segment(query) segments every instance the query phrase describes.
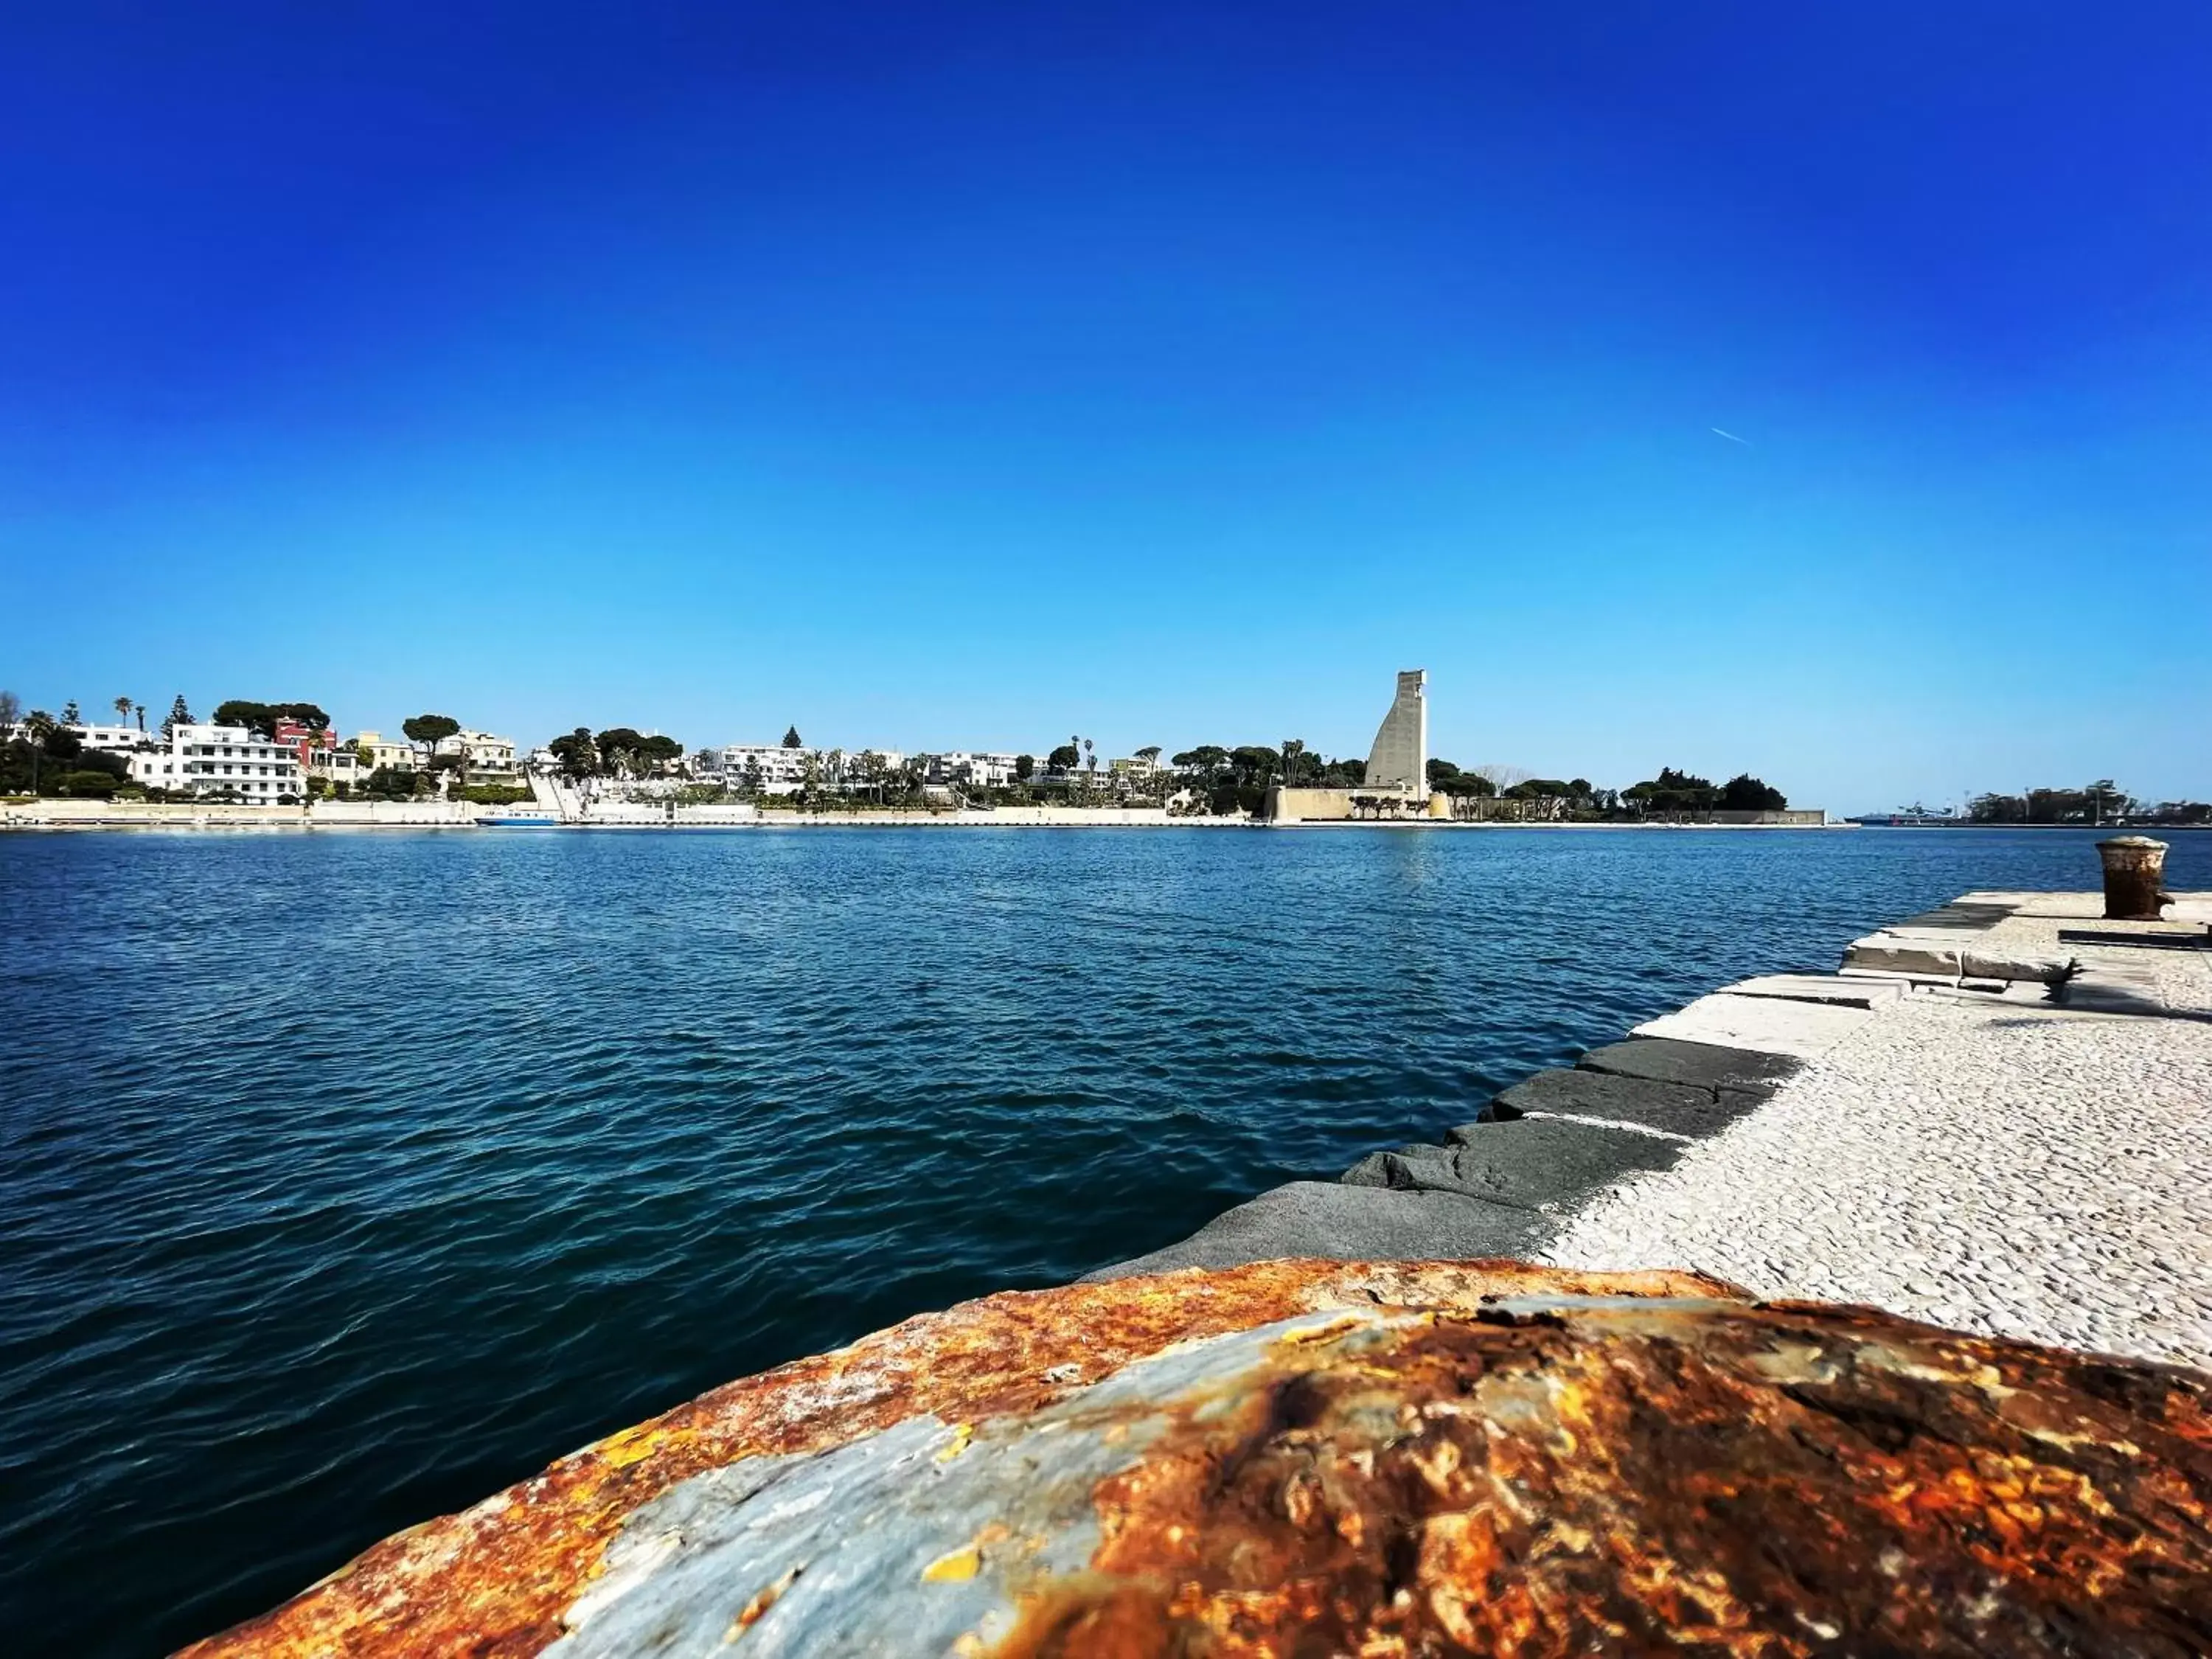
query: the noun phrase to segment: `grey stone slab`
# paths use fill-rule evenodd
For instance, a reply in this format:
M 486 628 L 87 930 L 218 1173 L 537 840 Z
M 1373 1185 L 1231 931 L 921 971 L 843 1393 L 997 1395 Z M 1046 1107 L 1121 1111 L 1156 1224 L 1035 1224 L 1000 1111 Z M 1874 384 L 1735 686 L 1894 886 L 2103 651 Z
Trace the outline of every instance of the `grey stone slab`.
M 1697 1000 L 1679 1012 L 1633 1028 L 1633 1035 L 1677 1038 L 1810 1059 L 1818 1056 L 1874 1017 L 1863 1009 L 1715 994 Z
M 1857 939 L 1846 947 L 1843 963 L 1846 968 L 1894 974 L 1951 978 L 1961 973 L 1962 951 L 1957 941 L 1906 937 L 1882 932 Z
M 1982 902 L 1962 899 L 1887 926 L 1884 930 L 1893 933 L 1967 933 L 1984 932 L 2012 915 L 2017 907 L 2008 902 Z
M 1481 1121 L 1497 1121 L 1540 1113 L 1626 1122 L 1695 1139 L 1710 1135 L 1756 1108 L 1765 1096 L 1731 1090 L 1721 1091 L 1702 1085 L 1659 1080 L 1579 1068 L 1542 1072 L 1503 1092 L 1481 1115 Z
M 1993 951 L 1979 946 L 1970 946 L 1962 953 L 1961 966 L 1965 976 L 2011 981 L 2031 981 L 2049 986 L 2063 983 L 2074 970 L 2075 962 L 2071 955 L 2030 956 Z
M 1671 1167 L 1682 1152 L 1682 1143 L 1630 1130 L 1547 1118 L 1524 1118 L 1473 1124 L 1449 1131 L 1446 1147 L 1419 1146 L 1370 1155 L 1342 1178 L 1348 1184 L 1453 1193 L 1498 1204 L 1538 1209 L 1574 1206 L 1598 1189 L 1638 1173 Z
M 1806 974 L 1778 974 L 1757 976 L 1723 988 L 1725 994 L 1768 997 L 1785 1000 L 1869 1009 L 1902 996 L 1905 988 L 1897 981 Z
M 1577 1069 L 1742 1094 L 1763 1099 L 1802 1068 L 1802 1062 L 1792 1057 L 1702 1042 L 1657 1038 L 1632 1038 L 1589 1051 L 1577 1062 Z
M 1452 1260 L 1528 1256 L 1543 1246 L 1556 1228 L 1555 1219 L 1532 1212 L 1447 1192 L 1404 1190 L 1332 1182 L 1297 1182 L 1276 1188 L 1226 1212 L 1187 1239 L 1142 1256 L 1097 1270 L 1085 1279 L 1097 1281 L 1189 1267 L 1224 1267 L 1296 1256 L 1340 1260 Z

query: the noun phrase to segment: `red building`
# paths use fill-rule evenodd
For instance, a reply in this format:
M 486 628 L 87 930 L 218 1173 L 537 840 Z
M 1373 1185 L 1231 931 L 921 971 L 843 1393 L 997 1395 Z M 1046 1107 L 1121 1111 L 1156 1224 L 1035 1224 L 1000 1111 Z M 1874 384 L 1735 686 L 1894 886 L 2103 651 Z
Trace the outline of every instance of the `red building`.
M 296 720 L 279 719 L 274 725 L 273 739 L 279 745 L 294 750 L 303 773 L 313 764 L 315 750 L 335 747 L 334 739 L 327 730 L 319 731 Z

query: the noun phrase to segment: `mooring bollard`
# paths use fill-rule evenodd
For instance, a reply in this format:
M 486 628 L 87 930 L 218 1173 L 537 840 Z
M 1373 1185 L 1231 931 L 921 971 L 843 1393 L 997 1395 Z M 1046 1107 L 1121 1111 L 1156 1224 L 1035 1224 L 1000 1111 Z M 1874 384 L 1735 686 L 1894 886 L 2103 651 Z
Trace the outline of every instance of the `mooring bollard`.
M 2160 919 L 2164 857 L 2167 849 L 2166 843 L 2140 836 L 2124 836 L 2100 842 L 2097 846 L 2102 862 L 2106 920 L 2155 921 Z

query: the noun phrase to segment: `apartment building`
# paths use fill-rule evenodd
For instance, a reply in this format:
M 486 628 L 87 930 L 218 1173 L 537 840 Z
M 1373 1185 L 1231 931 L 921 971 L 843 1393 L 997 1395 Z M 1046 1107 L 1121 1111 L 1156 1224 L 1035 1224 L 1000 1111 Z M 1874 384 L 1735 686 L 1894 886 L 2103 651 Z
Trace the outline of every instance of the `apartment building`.
M 195 723 L 175 726 L 167 745 L 130 754 L 131 776 L 147 787 L 202 796 L 232 796 L 248 803 L 273 805 L 304 795 L 304 773 L 295 750 L 244 727 Z
M 969 751 L 952 751 L 930 757 L 929 782 L 970 788 L 1004 787 L 1016 781 L 1017 757 L 1010 753 Z
M 160 738 L 150 736 L 132 725 L 112 725 L 77 722 L 68 725 L 65 729 L 78 738 L 84 749 L 129 755 L 143 746 L 158 743 Z
M 487 732 L 465 730 L 436 744 L 434 755 L 465 758 L 465 781 L 469 784 L 514 784 L 521 777 L 514 739 Z
M 388 742 L 376 731 L 362 731 L 354 739 L 355 751 L 366 769 L 372 772 L 380 767 L 412 769 L 418 766 L 420 758 L 416 748 L 407 741 Z
M 762 793 L 781 795 L 795 793 L 805 782 L 808 762 L 815 751 L 802 748 L 788 748 L 777 744 L 730 744 L 720 750 L 725 777 L 734 782 L 744 782 L 757 775 Z
M 794 793 L 804 786 L 811 763 L 820 787 L 853 790 L 866 787 L 872 780 L 865 775 L 867 757 L 872 757 L 885 775 L 905 764 L 907 757 L 901 750 L 850 749 L 836 751 L 841 757 L 833 767 L 830 750 L 763 744 L 731 744 L 720 750 L 720 776 L 732 787 L 741 786 L 756 768 L 762 793 L 775 795 Z

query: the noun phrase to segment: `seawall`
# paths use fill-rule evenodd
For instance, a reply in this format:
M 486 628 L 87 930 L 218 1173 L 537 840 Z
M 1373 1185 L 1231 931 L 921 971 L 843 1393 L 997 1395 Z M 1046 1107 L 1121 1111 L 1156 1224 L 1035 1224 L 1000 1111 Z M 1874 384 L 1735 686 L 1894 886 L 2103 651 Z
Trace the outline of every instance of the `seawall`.
M 1186 1240 L 1090 1274 L 1092 1279 L 1273 1259 L 1507 1256 L 1595 1267 L 1664 1263 L 1706 1272 L 1771 1293 L 1850 1298 L 1995 1334 L 2212 1365 L 2212 1204 L 2197 1170 L 2212 1131 L 2212 900 L 2183 897 L 2160 922 L 2105 922 L 2100 894 L 1976 892 L 1853 942 L 1836 975 L 1765 975 L 1725 987 L 1564 1066 L 1517 1083 L 1434 1139 L 1370 1153 L 1334 1181 L 1291 1182 L 1229 1210 Z

